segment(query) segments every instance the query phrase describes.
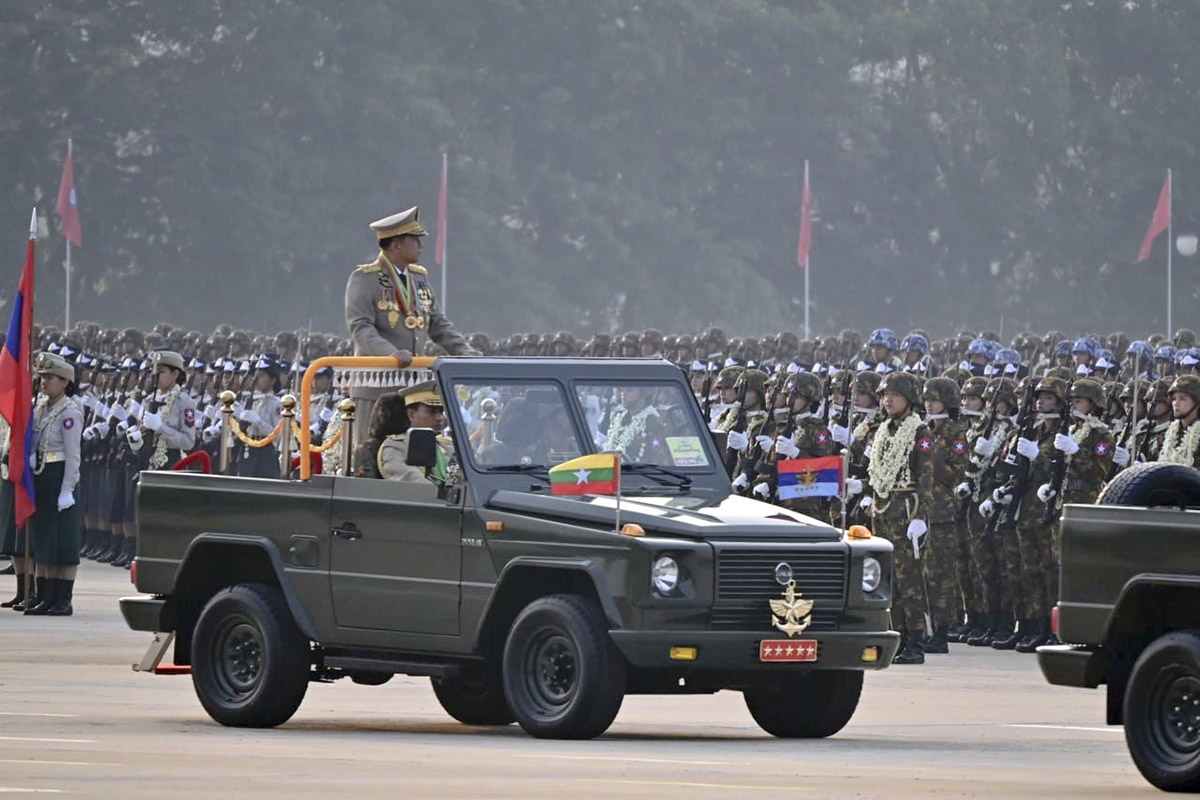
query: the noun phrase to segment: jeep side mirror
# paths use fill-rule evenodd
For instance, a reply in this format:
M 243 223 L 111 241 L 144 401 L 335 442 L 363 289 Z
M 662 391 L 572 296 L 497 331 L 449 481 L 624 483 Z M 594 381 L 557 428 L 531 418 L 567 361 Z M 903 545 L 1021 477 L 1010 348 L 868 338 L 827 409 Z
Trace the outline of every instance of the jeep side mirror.
M 408 432 L 408 447 L 406 459 L 406 465 L 420 467 L 428 469 L 433 467 L 436 462 L 437 447 L 436 434 L 431 428 L 411 428 Z

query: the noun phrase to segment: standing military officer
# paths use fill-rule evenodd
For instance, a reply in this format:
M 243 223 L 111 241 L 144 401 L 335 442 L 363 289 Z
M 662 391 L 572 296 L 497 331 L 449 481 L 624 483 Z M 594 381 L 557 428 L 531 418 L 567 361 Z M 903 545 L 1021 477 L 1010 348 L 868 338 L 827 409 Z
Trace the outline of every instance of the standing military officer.
M 478 355 L 442 311 L 432 292 L 426 268 L 417 263 L 422 251 L 422 239 L 427 233 L 419 221 L 418 208 L 414 206 L 400 213 L 372 222 L 370 227 L 377 237 L 380 251 L 375 261 L 358 266 L 348 279 L 345 295 L 345 316 L 356 356 L 392 356 L 400 367 L 409 366 L 414 354 L 422 351 L 424 336 L 430 339 L 452 355 Z M 384 390 L 357 387 L 350 391 L 358 406 L 356 414 L 358 439 L 365 435 L 370 417 L 370 406 Z

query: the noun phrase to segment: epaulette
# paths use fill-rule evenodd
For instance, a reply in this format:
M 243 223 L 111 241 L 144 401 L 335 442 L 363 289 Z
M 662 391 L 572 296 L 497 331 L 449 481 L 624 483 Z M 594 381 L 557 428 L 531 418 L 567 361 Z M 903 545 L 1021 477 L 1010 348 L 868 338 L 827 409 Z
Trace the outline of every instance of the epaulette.
M 381 266 L 378 260 L 367 264 L 362 264 L 357 266 L 357 269 L 365 274 L 371 274 L 381 272 Z
M 386 439 L 389 440 L 401 442 L 407 440 L 407 433 L 400 433 L 398 434 L 387 435 Z
M 408 271 L 414 274 L 421 275 L 427 275 L 428 273 L 427 269 L 419 264 L 414 263 L 407 266 Z

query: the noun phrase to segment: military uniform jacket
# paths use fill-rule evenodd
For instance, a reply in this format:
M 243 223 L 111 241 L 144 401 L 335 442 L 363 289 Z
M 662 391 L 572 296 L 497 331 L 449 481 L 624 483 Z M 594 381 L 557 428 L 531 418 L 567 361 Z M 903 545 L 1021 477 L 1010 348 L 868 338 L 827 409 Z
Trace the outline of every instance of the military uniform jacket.
M 256 392 L 252 396 L 250 407 L 259 417 L 259 421 L 249 424 L 246 431 L 247 435 L 256 439 L 265 438 L 271 434 L 282 417 L 282 405 L 280 399 L 270 392 L 260 394 Z
M 38 403 L 34 413 L 34 448 L 39 464 L 51 459 L 64 461 L 64 471 L 60 494 L 72 492 L 80 479 L 81 439 L 83 416 L 81 407 L 71 398 L 64 394 L 51 405 L 44 398 Z
M 929 426 L 933 437 L 932 460 L 933 483 L 932 490 L 932 502 L 924 517 L 927 523 L 944 523 L 954 521 L 959 502 L 954 495 L 954 488 L 962 479 L 971 452 L 968 440 L 968 426 L 966 421 L 945 418 L 929 421 Z
M 911 478 L 912 484 L 894 487 L 886 499 L 876 496 L 873 509 L 877 513 L 882 513 L 896 503 L 901 502 L 906 495 L 915 494 L 918 500 L 914 518 L 929 521 L 927 515 L 931 512 L 933 505 L 933 454 L 934 448 L 932 431 L 922 422 L 915 430 L 913 445 L 908 455 L 908 473 Z M 897 419 L 888 419 L 880 423 L 871 439 L 872 458 L 878 458 L 880 428 L 886 425 L 889 432 L 894 434 L 903 420 Z
M 1163 432 L 1163 436 L 1159 444 L 1159 458 L 1174 453 L 1173 462 L 1186 464 L 1196 467 L 1200 467 L 1200 447 L 1195 448 L 1191 453 L 1183 452 L 1187 447 L 1188 434 L 1193 433 L 1200 424 L 1198 419 L 1185 428 L 1181 427 L 1175 434 L 1172 441 L 1168 441 L 1167 436 L 1171 434 L 1171 426 L 1169 422 Z
M 408 440 L 407 434 L 389 435 L 381 444 L 377 452 L 377 466 L 380 477 L 387 480 L 406 481 L 410 482 L 431 481 L 438 484 L 444 481 L 446 466 L 453 454 L 453 447 L 450 439 L 441 436 L 437 438 L 439 448 L 438 463 L 427 476 L 423 468 L 407 464 Z M 441 474 L 439 479 L 439 465 Z
M 409 265 L 407 271 L 412 290 L 411 301 L 417 308 L 408 310 L 425 318 L 426 328 L 408 329 L 405 325 L 405 313 L 394 308 L 396 290 L 392 283 L 391 272 L 381 252 L 376 261 L 358 266 L 348 279 L 345 295 L 345 316 L 356 356 L 389 356 L 399 350 L 407 350 L 415 354 L 421 354 L 424 335 L 454 356 L 472 351 L 469 344 L 442 313 L 429 285 L 427 271 L 418 264 Z
M 158 431 L 152 432 L 146 429 L 146 438 L 150 451 L 160 440 L 165 442 L 167 449 L 180 451 L 185 454 L 192 450 L 195 443 L 197 416 L 196 404 L 189 394 L 180 391 L 167 415 L 162 420 L 162 424 Z M 157 392 L 144 405 L 143 421 L 145 411 L 160 413 L 160 409 L 165 405 L 169 393 Z
M 1080 449 L 1076 454 L 1068 457 L 1068 465 L 1063 488 L 1062 503 L 1094 503 L 1109 474 L 1111 468 L 1114 445 L 1113 435 L 1107 425 L 1100 424 L 1092 426 L 1085 437 L 1079 443 Z M 1081 423 L 1076 423 L 1073 430 L 1078 430 Z

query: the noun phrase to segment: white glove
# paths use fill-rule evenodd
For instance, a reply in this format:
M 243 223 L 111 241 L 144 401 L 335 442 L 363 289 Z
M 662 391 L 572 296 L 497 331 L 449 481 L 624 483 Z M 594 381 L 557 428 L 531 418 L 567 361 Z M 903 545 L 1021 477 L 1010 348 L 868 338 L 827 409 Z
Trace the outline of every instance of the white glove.
M 998 505 L 1006 506 L 1011 504 L 1013 497 L 1013 492 L 1006 487 L 997 487 L 992 494 L 992 501 Z
M 238 420 L 253 425 L 259 425 L 262 421 L 260 415 L 256 412 L 250 409 L 244 409 L 236 415 Z
M 1037 443 L 1023 437 L 1017 439 L 1016 449 L 1019 455 L 1023 456 L 1030 461 L 1036 460 L 1040 453 Z
M 851 477 L 847 477 L 845 482 L 846 492 L 846 497 L 849 498 L 860 494 L 863 490 L 863 482 L 859 479 Z
M 1054 447 L 1067 455 L 1074 455 L 1080 450 L 1079 445 L 1071 436 L 1060 433 L 1055 435 Z
M 1113 453 L 1113 462 L 1119 467 L 1123 467 L 1127 466 L 1131 459 L 1131 455 L 1128 449 L 1120 446 L 1116 446 Z
M 765 435 L 759 435 L 754 438 L 756 443 L 761 450 L 766 451 L 770 449 L 773 443 L 772 437 Z
M 61 492 L 57 501 L 57 507 L 59 511 L 66 510 L 75 504 L 75 500 L 71 492 Z
M 873 500 L 871 496 L 865 496 L 859 503 L 860 509 L 864 510 L 868 510 L 872 506 Z
M 129 410 L 130 414 L 136 417 L 141 415 L 143 409 L 141 404 L 134 400 L 130 400 L 130 408 Z
M 211 442 L 219 435 L 220 427 L 218 423 L 217 425 L 213 425 L 206 428 L 202 431 L 202 439 L 206 442 Z
M 119 434 L 125 434 L 129 429 L 129 425 L 127 420 L 123 420 L 117 424 L 117 430 Z
M 849 428 L 841 425 L 835 424 L 831 426 L 831 434 L 834 441 L 844 446 L 849 447 L 852 441 L 851 432 Z
M 748 446 L 749 442 L 749 438 L 746 433 L 738 431 L 730 431 L 727 436 L 727 446 L 736 451 L 744 451 Z
M 760 482 L 754 486 L 751 494 L 766 501 L 770 493 L 770 487 L 768 483 L 764 482 Z
M 732 482 L 731 486 L 735 491 L 742 492 L 749 486 L 748 476 L 744 473 L 739 473 Z
M 924 520 L 918 519 L 914 519 L 909 522 L 906 534 L 913 545 L 914 557 L 920 559 L 920 540 L 927 532 L 927 526 Z
M 97 434 L 96 430 L 94 425 L 88 427 L 83 430 L 81 436 L 84 441 L 91 441 L 95 439 Z
M 142 421 L 143 426 L 152 431 L 158 431 L 162 426 L 162 419 L 159 414 L 151 412 L 146 412 Z
M 320 423 L 313 423 L 310 427 L 310 433 L 314 436 L 319 436 L 321 432 L 321 428 Z
M 962 500 L 968 498 L 972 492 L 971 484 L 964 482 L 957 485 L 954 490 L 954 495 L 957 499 Z
M 777 453 L 785 458 L 793 458 L 799 455 L 800 451 L 798 447 L 791 438 L 781 435 L 776 438 L 774 444 Z
M 1056 493 L 1050 484 L 1048 483 L 1042 485 L 1037 489 L 1036 494 L 1039 500 L 1044 503 L 1048 503 L 1050 499 L 1054 497 Z
M 995 444 L 986 437 L 981 436 L 977 439 L 973 449 L 976 454 L 984 458 L 991 458 L 995 452 Z
M 321 421 L 327 423 L 331 421 L 334 416 L 334 410 L 327 407 L 321 410 L 319 416 Z
M 104 437 L 108 435 L 111 429 L 109 424 L 105 422 L 101 422 L 96 424 L 95 426 L 97 433 L 100 437 Z
M 869 444 L 864 448 L 864 457 L 868 460 L 872 459 L 873 450 L 873 446 Z
M 980 505 L 978 509 L 981 515 L 986 518 L 991 518 L 994 514 L 996 510 L 996 505 L 992 500 L 988 499 L 983 501 Z

